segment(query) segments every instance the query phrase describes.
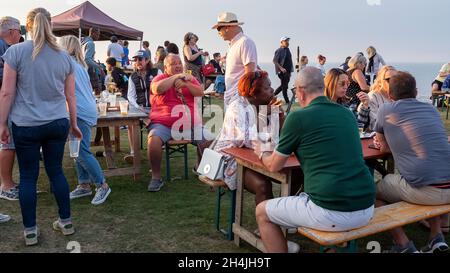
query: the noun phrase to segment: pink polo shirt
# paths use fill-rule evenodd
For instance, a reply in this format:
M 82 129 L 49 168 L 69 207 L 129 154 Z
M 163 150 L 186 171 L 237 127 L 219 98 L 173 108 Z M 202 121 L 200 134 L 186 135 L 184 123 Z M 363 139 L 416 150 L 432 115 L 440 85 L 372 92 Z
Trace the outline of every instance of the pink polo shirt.
M 173 124 L 177 121 L 181 119 L 187 121 L 187 117 L 186 113 L 185 108 L 180 98 L 178 97 L 176 89 L 172 87 L 163 94 L 159 95 L 155 95 L 151 92 L 150 98 L 151 108 L 150 119 L 151 123 L 161 124 L 167 127 L 171 128 Z M 182 92 L 191 114 L 191 116 L 198 116 L 198 109 L 194 110 L 194 97 L 187 88 L 182 88 Z M 152 82 L 152 85 L 162 80 L 169 78 L 170 76 L 166 74 L 162 74 L 155 77 Z M 202 124 L 201 118 L 194 118 L 194 124 L 197 125 Z M 199 82 L 193 77 L 192 83 L 195 85 L 200 86 Z M 173 117 L 172 114 L 172 110 L 178 105 Z

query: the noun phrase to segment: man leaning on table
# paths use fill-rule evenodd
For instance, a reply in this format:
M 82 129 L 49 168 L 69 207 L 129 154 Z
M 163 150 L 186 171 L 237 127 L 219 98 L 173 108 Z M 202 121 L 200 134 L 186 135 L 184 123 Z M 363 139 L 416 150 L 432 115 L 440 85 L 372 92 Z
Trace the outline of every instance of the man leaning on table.
M 266 145 L 258 144 L 255 151 L 262 160 L 263 164 L 272 172 L 280 171 L 293 152 L 301 164 L 304 175 L 304 192 L 297 196 L 279 198 L 261 202 L 256 209 L 256 217 L 262 240 L 267 252 L 287 252 L 287 243 L 280 226 L 288 228 L 306 227 L 326 231 L 346 231 L 367 225 L 374 213 L 375 187 L 372 176 L 364 162 L 362 148 L 357 126 L 350 111 L 330 101 L 323 95 L 324 85 L 323 77 L 319 69 L 312 67 L 308 67 L 299 72 L 296 84 L 296 96 L 302 109 L 289 115 L 284 124 L 278 145 L 274 152 L 264 150 Z
M 377 206 L 403 201 L 411 203 L 425 205 L 437 205 L 450 204 L 450 148 L 446 131 L 438 111 L 431 104 L 421 102 L 416 99 L 417 91 L 415 78 L 408 73 L 400 72 L 390 78 L 388 95 L 395 102 L 382 105 L 379 109 L 377 116 L 377 122 L 373 130 L 377 133 L 374 142 L 383 152 L 392 152 L 399 174 L 389 174 L 377 183 Z M 430 236 L 427 245 L 420 250 L 423 252 L 447 251 L 449 248 L 440 228 L 448 224 L 448 216 L 439 216 L 428 220 L 430 227 Z M 402 228 L 397 228 L 391 231 L 395 244 L 389 252 L 404 253 L 411 253 L 418 252 L 413 242 L 409 240 Z

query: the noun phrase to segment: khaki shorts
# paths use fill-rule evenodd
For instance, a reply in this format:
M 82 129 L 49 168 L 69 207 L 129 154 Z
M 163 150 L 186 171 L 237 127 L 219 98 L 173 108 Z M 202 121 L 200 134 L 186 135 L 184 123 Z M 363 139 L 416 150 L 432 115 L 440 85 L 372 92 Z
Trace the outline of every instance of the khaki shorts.
M 401 175 L 395 174 L 389 174 L 377 183 L 377 198 L 385 201 L 389 203 L 394 203 L 404 201 L 415 204 L 426 205 L 437 205 L 450 204 L 450 189 L 441 189 L 430 186 L 428 186 L 417 188 L 412 187 Z

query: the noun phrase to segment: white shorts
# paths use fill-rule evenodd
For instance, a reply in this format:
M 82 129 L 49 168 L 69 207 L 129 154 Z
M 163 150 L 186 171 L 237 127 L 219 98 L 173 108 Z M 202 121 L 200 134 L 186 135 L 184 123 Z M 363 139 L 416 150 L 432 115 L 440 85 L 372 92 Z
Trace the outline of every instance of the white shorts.
M 334 211 L 325 209 L 314 204 L 306 193 L 302 193 L 298 196 L 293 196 L 274 199 L 269 200 L 266 204 L 266 212 L 271 222 L 276 224 L 285 228 L 292 228 L 305 227 L 323 231 L 337 232 L 350 230 L 362 227 L 368 224 L 373 216 L 374 210 L 374 206 L 368 208 L 363 210 L 348 212 Z

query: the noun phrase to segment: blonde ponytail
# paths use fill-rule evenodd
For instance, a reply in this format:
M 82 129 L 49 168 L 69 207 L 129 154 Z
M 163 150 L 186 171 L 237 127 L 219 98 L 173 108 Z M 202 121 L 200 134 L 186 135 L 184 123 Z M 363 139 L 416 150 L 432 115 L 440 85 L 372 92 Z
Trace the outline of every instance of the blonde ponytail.
M 29 12 L 27 16 L 27 26 L 28 30 L 31 30 L 31 35 L 34 45 L 34 49 L 32 55 L 33 61 L 41 51 L 46 44 L 53 49 L 57 51 L 61 50 L 57 43 L 56 37 L 53 35 L 51 27 L 51 15 L 46 9 L 42 8 L 36 8 Z
M 61 38 L 59 42 L 60 46 L 68 52 L 68 54 L 74 57 L 78 63 L 87 68 L 87 65 L 84 59 L 84 56 L 79 39 L 73 35 L 66 35 Z

